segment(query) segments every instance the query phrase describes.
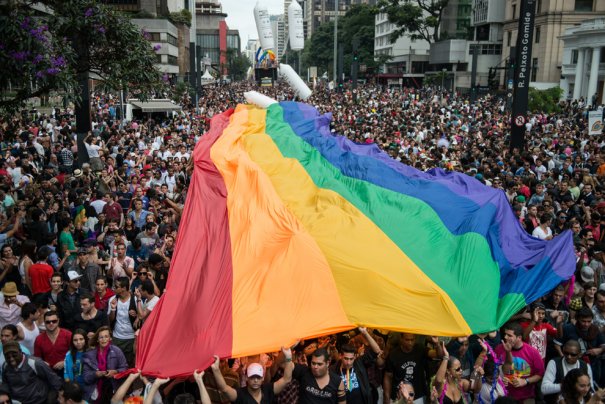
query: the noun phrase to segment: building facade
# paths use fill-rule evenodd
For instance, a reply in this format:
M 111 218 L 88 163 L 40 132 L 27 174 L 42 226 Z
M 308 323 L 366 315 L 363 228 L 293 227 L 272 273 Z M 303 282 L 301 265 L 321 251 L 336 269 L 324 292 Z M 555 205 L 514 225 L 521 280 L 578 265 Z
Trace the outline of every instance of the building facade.
M 282 57 L 286 51 L 287 41 L 288 40 L 287 36 L 285 14 L 281 14 L 279 15 L 271 15 L 270 20 L 271 28 L 274 40 L 275 49 L 274 50 L 278 61 L 281 61 Z
M 537 0 L 532 57 L 531 86 L 540 89 L 558 86 L 561 80 L 564 51 L 562 38 L 567 30 L 580 25 L 585 21 L 597 18 L 605 13 L 605 0 L 567 0 L 563 1 L 547 0 Z M 504 32 L 503 54 L 504 58 L 509 58 L 511 50 L 515 46 L 517 38 L 518 21 L 520 10 L 520 0 L 506 0 Z
M 560 38 L 563 42 L 563 56 L 560 86 L 563 90 L 563 98 L 576 100 L 583 98 L 589 105 L 600 105 L 605 103 L 605 17 L 585 21 L 578 27 L 568 28 Z
M 421 85 L 424 74 L 428 67 L 430 45 L 427 41 L 421 40 L 412 40 L 409 35 L 405 35 L 392 42 L 390 37 L 392 32 L 396 30 L 396 26 L 388 21 L 388 16 L 384 13 L 380 13 L 375 16 L 374 56 L 377 61 L 384 57 L 390 57 L 381 65 L 378 77 L 383 84 L 412 86 L 417 88 Z
M 222 76 L 228 75 L 228 54 L 230 51 L 235 52 L 240 52 L 241 48 L 240 38 L 238 30 L 233 30 L 228 27 L 226 21 L 227 14 L 223 12 L 221 3 L 217 0 L 205 0 L 201 2 L 196 2 L 196 44 L 199 48 L 205 65 L 209 66 L 216 72 Z
M 188 57 L 186 62 L 181 66 L 185 69 L 182 73 L 179 68 L 179 31 L 175 25 L 165 19 L 132 19 L 132 22 L 148 33 L 148 37 L 154 47 L 159 48 L 156 50 L 157 62 L 156 67 L 161 71 L 170 75 L 176 76 L 182 74 L 188 70 Z M 187 32 L 186 43 L 189 39 Z M 184 43 L 186 41 L 180 40 Z

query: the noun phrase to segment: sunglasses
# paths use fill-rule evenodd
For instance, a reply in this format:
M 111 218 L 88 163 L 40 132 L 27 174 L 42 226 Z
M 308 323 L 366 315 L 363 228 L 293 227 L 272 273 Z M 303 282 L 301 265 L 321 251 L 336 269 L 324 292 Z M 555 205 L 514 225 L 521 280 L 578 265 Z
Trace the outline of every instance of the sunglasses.
M 461 369 L 463 368 L 459 367 L 454 370 L 457 372 L 459 372 L 463 370 Z
M 574 357 L 578 357 L 580 355 L 577 353 L 563 352 L 564 356 Z
M 140 272 L 139 275 L 147 276 L 147 272 Z
M 45 324 L 54 324 L 58 323 L 58 320 L 45 320 Z

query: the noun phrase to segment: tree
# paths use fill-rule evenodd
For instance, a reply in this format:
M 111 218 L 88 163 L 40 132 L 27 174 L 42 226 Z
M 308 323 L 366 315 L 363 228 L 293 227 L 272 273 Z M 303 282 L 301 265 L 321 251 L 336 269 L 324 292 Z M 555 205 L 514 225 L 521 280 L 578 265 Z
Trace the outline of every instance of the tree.
M 353 41 L 357 40 L 359 45 L 357 51 L 359 64 L 364 64 L 371 70 L 378 66 L 380 62 L 384 63 L 384 59 L 376 60 L 374 54 L 374 45 L 375 15 L 379 12 L 379 8 L 363 4 L 352 6 L 343 18 L 339 19 L 338 28 L 338 34 L 339 42 L 343 44 L 345 73 L 348 74 L 348 69 L 353 59 Z M 306 41 L 303 53 L 303 66 L 318 66 L 320 71 L 327 71 L 332 78 L 333 60 L 333 33 L 334 27 L 333 22 L 326 22 L 318 27 L 310 39 Z
M 445 8 L 448 4 L 450 0 L 384 0 L 381 4 L 381 11 L 387 14 L 389 22 L 395 25 L 397 29 L 391 34 L 391 41 L 394 42 L 403 35 L 408 34 L 414 40 L 424 40 L 430 43 L 438 42 L 440 38 L 439 33 L 443 12 Z
M 384 58 L 377 60 L 374 55 L 375 16 L 379 13 L 379 8 L 363 4 L 353 5 L 342 19 L 342 23 L 339 23 L 339 35 L 340 41 L 344 43 L 344 66 L 350 66 L 353 60 L 353 44 L 356 39 L 358 43 L 357 55 L 359 63 L 367 66 L 368 70 L 372 70 L 379 66 L 379 64 L 384 63 Z M 348 68 L 345 67 L 345 73 Z
M 530 87 L 529 90 L 529 98 L 528 107 L 530 111 L 535 112 L 555 113 L 560 111 L 560 107 L 559 103 L 563 90 L 559 87 L 554 87 L 544 90 L 540 90 Z
M 251 65 L 250 60 L 245 56 L 241 54 L 238 50 L 234 48 L 227 49 L 227 61 L 229 73 L 234 81 L 241 80 L 245 79 L 248 69 Z
M 318 66 L 319 70 L 328 72 L 329 77 L 332 77 L 333 55 L 333 37 L 334 25 L 331 21 L 320 25 L 310 38 L 305 41 L 305 48 L 302 57 L 304 66 Z
M 80 161 L 88 159 L 82 139 L 91 128 L 89 93 L 89 78 L 93 77 L 103 86 L 114 90 L 125 89 L 133 96 L 144 99 L 154 92 L 163 90 L 162 75 L 156 67 L 157 57 L 155 53 L 159 48 L 153 50 L 146 34 L 119 12 L 94 0 L 41 0 L 36 3 L 36 9 L 46 8 L 47 13 L 37 13 L 29 4 L 10 2 L 3 4 L 0 19 L 0 83 L 3 96 L 0 102 L 0 110 L 8 114 L 23 106 L 27 99 L 54 90 L 62 90 L 74 94 L 76 103 L 76 120 Z M 19 89 L 15 93 L 6 94 L 9 86 Z

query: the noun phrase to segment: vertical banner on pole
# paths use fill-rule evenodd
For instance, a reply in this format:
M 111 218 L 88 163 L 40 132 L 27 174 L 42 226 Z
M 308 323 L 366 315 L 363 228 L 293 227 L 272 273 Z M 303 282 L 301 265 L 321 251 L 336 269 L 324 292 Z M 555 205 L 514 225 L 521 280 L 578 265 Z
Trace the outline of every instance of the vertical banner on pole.
M 597 110 L 588 112 L 589 128 L 589 135 L 601 135 L 603 131 L 604 126 L 603 121 L 603 110 L 599 109 Z
M 529 87 L 531 75 L 531 63 L 536 0 L 522 0 L 521 2 L 516 49 L 516 63 L 514 73 L 514 92 L 512 110 L 512 130 L 510 144 L 510 150 L 517 148 L 521 150 L 525 147 L 524 137 L 527 118 Z

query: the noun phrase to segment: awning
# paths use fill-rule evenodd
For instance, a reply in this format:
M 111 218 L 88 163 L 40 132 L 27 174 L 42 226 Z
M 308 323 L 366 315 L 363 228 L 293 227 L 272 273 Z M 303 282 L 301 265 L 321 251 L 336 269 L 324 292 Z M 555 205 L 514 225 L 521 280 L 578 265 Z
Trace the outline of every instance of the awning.
M 144 102 L 137 100 L 128 100 L 133 105 L 135 109 L 140 109 L 144 112 L 161 112 L 178 111 L 182 109 L 181 106 L 173 103 L 169 100 L 163 100 L 149 100 Z

